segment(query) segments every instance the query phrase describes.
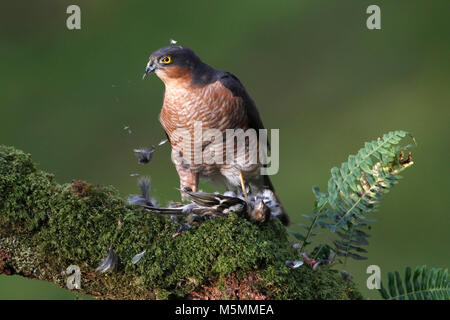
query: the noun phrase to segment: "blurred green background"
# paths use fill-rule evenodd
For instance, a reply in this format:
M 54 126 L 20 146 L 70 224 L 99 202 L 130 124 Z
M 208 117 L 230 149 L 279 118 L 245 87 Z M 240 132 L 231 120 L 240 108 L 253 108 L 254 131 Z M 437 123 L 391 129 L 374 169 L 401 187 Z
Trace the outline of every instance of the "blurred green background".
M 138 165 L 132 149 L 157 143 L 165 137 L 157 119 L 162 101 L 163 85 L 155 76 L 142 82 L 141 77 L 149 54 L 156 49 L 169 44 L 169 38 L 195 50 L 202 59 L 216 68 L 231 71 L 239 77 L 255 100 L 267 128 L 280 128 L 280 171 L 272 179 L 293 221 L 292 230 L 303 218 L 299 215 L 311 212 L 313 201 L 311 185 L 326 187 L 330 167 L 339 165 L 366 142 L 394 129 L 404 129 L 416 135 L 419 146 L 415 151 L 415 165 L 404 173 L 405 179 L 385 199 L 373 228 L 368 260 L 347 265 L 367 298 L 378 298 L 378 293 L 366 289 L 366 267 L 372 264 L 380 265 L 382 272 L 423 264 L 447 268 L 450 264 L 449 174 L 450 26 L 448 1 L 173 1 L 3 1 L 0 16 L 0 143 L 15 146 L 31 153 L 42 169 L 55 173 L 59 182 L 67 182 L 77 178 L 100 184 L 113 184 L 124 196 L 137 192 L 136 179 L 129 174 L 149 175 L 152 179 L 152 194 L 162 203 L 179 198 L 177 174 L 171 163 L 168 144 L 158 149 L 152 162 L 145 166 Z M 46 283 L 0 275 L 0 298 L 74 299 L 76 295 Z M 66 8 L 70 3 L 81 6 L 81 30 L 70 31 L 66 27 Z M 381 30 L 368 30 L 366 9 L 371 3 L 381 6 Z M 123 126 L 129 126 L 133 133 L 127 134 Z

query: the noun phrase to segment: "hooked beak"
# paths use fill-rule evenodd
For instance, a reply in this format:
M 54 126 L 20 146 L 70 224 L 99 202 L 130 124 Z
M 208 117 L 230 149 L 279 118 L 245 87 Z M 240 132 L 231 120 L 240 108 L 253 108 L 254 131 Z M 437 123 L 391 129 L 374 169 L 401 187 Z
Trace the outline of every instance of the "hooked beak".
M 146 79 L 145 78 L 149 73 L 153 72 L 156 68 L 156 67 L 153 63 L 152 61 L 149 61 L 145 69 L 145 72 L 142 78 L 142 79 Z

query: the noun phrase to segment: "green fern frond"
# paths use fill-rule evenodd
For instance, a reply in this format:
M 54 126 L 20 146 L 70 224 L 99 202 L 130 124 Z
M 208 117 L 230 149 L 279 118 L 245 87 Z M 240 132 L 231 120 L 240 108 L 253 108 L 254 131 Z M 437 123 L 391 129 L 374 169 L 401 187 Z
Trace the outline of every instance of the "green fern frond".
M 395 300 L 450 300 L 450 282 L 448 278 L 448 269 L 434 268 L 428 271 L 426 266 L 417 266 L 413 274 L 410 267 L 407 267 L 405 271 L 405 275 L 403 279 L 398 271 L 388 273 L 388 290 L 386 290 L 382 282 L 379 291 L 381 295 L 384 299 Z
M 405 162 L 403 148 L 399 148 L 399 143 L 409 134 L 404 131 L 393 131 L 374 141 L 365 143 L 365 147 L 359 150 L 358 154 L 349 156 L 348 161 L 342 164 L 340 168 L 334 167 L 331 171 L 332 176 L 328 183 L 328 203 L 334 212 L 330 214 L 335 223 L 331 229 L 334 231 L 339 228 L 347 230 L 349 226 L 348 222 L 352 223 L 354 219 L 365 220 L 364 214 L 374 211 L 382 198 L 382 194 L 388 192 L 391 187 L 399 181 L 398 172 L 412 164 L 411 157 Z
M 401 146 L 404 138 L 411 135 L 404 131 L 392 131 L 371 142 L 366 142 L 363 148 L 355 155 L 350 155 L 347 162 L 343 163 L 340 168 L 335 167 L 331 169 L 331 177 L 328 182 L 328 193 L 322 193 L 317 187 L 313 188 L 316 201 L 313 217 L 306 216 L 311 222 L 306 236 L 301 235 L 296 238 L 304 241 L 302 248 L 308 244 L 312 229 L 318 227 L 327 228 L 341 238 L 334 241 L 337 255 L 359 259 L 367 259 L 359 253 L 367 253 L 360 245 L 368 245 L 367 234 L 368 223 L 376 221 L 365 216 L 375 211 L 383 197 L 400 179 L 399 173 L 414 163 L 410 152 L 405 158 L 405 153 L 412 145 Z

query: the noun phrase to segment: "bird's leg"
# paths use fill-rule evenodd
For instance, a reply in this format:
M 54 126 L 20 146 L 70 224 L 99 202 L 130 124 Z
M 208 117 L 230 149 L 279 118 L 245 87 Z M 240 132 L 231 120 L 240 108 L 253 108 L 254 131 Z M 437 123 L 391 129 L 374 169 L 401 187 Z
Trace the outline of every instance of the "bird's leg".
M 190 187 L 191 188 L 193 192 L 197 192 L 198 190 L 199 178 L 199 174 L 197 173 L 191 172 L 190 178 L 188 182 Z
M 241 186 L 244 198 L 247 200 L 248 200 L 248 196 L 245 184 L 244 177 L 241 171 L 240 174 L 240 178 Z

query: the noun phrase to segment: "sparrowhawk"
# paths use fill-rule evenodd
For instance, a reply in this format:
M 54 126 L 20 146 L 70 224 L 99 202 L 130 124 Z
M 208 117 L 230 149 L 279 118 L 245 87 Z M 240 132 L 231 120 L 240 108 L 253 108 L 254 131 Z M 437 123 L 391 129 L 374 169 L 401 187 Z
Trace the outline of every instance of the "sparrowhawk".
M 245 196 L 247 190 L 245 183 L 249 186 L 250 191 L 269 189 L 276 193 L 268 175 L 261 175 L 260 171 L 262 164 L 248 161 L 249 150 L 253 145 L 249 138 L 245 142 L 245 148 L 232 149 L 235 157 L 231 163 L 227 162 L 223 155 L 224 161 L 208 162 L 201 159 L 226 149 L 225 134 L 227 129 L 254 129 L 258 135 L 259 129 L 265 129 L 255 104 L 237 77 L 228 72 L 216 70 L 202 61 L 190 48 L 172 45 L 157 50 L 151 54 L 144 75 L 154 72 L 165 84 L 164 100 L 160 116 L 160 120 L 172 147 L 172 158 L 179 176 L 181 189 L 187 188 L 195 192 L 198 187 L 199 179 L 204 179 L 221 184 L 229 190 L 241 187 Z M 194 126 L 199 123 L 203 131 L 212 129 L 222 134 L 223 138 L 201 137 L 199 142 L 200 150 L 196 149 L 195 143 Z M 289 222 L 289 218 L 280 203 L 283 212 L 278 216 L 286 226 Z M 195 161 L 195 154 L 196 150 L 200 153 L 200 161 Z M 258 142 L 261 137 L 257 136 Z

